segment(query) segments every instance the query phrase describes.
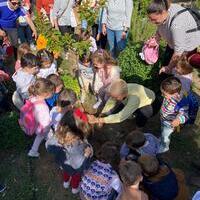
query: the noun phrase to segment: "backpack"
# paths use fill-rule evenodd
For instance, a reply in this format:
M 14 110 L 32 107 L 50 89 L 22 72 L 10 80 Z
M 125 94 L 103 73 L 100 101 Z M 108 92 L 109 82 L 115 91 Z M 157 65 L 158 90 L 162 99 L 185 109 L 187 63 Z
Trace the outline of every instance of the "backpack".
M 34 112 L 34 108 L 36 104 L 42 104 L 42 102 L 41 101 L 31 102 L 30 100 L 26 100 L 25 104 L 21 107 L 20 112 L 20 119 L 18 121 L 20 126 L 25 133 L 26 135 L 31 136 L 34 134 L 38 126 L 38 122 L 36 121 Z
M 150 38 L 150 39 L 146 41 L 142 49 L 142 53 L 140 55 L 143 60 L 145 60 L 146 63 L 152 65 L 150 64 L 155 64 L 157 62 L 159 55 L 159 45 L 156 40 L 155 38 Z

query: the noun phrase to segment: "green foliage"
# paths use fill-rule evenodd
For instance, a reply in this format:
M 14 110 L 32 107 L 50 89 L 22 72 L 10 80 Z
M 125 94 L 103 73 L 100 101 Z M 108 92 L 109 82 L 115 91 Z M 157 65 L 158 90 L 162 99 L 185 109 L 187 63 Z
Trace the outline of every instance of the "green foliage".
M 124 51 L 120 53 L 118 60 L 119 62 L 119 66 L 121 67 L 122 71 L 122 78 L 128 82 L 132 82 L 144 85 L 145 86 L 154 90 L 154 91 L 158 89 L 159 85 L 159 83 L 157 79 L 158 75 L 158 65 L 159 63 L 155 65 L 148 65 L 143 61 L 141 59 L 139 55 L 140 50 L 141 52 L 142 45 L 140 44 L 134 44 L 134 45 L 127 47 Z
M 148 5 L 149 0 L 145 2 L 141 1 L 140 3 L 138 1 L 134 3 L 134 6 L 131 21 L 131 27 L 129 33 L 129 42 L 131 43 L 135 43 L 147 40 L 149 38 L 153 35 L 154 35 L 156 28 L 153 24 L 149 22 L 147 17 L 145 13 L 146 7 L 144 6 Z M 139 4 L 142 3 L 143 7 L 141 8 L 140 9 L 141 5 Z
M 62 75 L 62 79 L 64 83 L 65 88 L 71 89 L 78 95 L 76 96 L 80 96 L 80 87 L 77 79 L 72 77 L 73 76 L 67 75 Z
M 1 115 L 0 126 L 1 134 L 0 145 L 0 149 L 9 149 L 14 148 L 19 150 L 25 147 L 25 139 L 24 134 L 18 124 L 18 115 L 14 112 L 9 112 L 11 113 L 7 113 L 2 116 Z

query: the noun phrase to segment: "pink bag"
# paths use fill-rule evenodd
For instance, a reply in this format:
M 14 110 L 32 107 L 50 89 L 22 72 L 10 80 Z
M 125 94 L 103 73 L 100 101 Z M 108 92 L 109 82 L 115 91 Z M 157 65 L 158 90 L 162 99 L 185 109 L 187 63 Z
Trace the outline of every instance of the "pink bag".
M 152 65 L 150 64 L 155 64 L 157 62 L 159 55 L 159 45 L 156 40 L 155 38 L 150 38 L 150 39 L 146 41 L 142 49 L 142 53 L 140 55 L 143 60 L 145 60 L 146 63 Z
M 35 118 L 34 109 L 35 105 L 37 104 L 41 104 L 44 102 L 42 101 L 38 101 L 33 103 L 29 100 L 26 100 L 25 104 L 24 104 L 20 110 L 20 119 L 18 121 L 20 126 L 25 133 L 26 134 L 30 136 L 32 136 L 35 132 L 39 124 L 37 122 Z

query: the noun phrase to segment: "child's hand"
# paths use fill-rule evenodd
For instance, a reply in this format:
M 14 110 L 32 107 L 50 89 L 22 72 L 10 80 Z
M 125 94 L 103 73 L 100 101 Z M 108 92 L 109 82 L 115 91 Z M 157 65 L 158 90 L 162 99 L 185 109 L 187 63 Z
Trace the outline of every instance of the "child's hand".
M 88 156 L 89 158 L 92 153 L 92 149 L 89 147 L 87 147 L 84 151 L 84 156 L 88 158 Z
M 98 123 L 98 119 L 93 115 L 87 115 L 89 123 L 91 124 L 95 124 Z
M 180 124 L 180 120 L 177 118 L 173 120 L 171 124 L 174 128 L 179 126 Z
M 162 69 L 159 70 L 159 74 L 163 73 L 167 73 L 167 68 L 168 67 L 164 66 L 160 68 Z

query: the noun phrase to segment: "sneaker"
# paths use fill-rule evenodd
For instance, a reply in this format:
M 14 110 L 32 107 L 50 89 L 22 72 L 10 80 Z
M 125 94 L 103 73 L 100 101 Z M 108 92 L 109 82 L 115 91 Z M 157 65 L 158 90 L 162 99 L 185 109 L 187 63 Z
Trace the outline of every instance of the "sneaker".
M 36 51 L 36 46 L 32 43 L 31 42 L 30 47 L 32 51 Z
M 63 182 L 63 186 L 65 189 L 69 188 L 70 184 L 70 181 L 66 182 Z
M 72 188 L 72 193 L 75 194 L 79 193 L 79 188 Z
M 96 102 L 93 106 L 94 109 L 96 109 L 101 105 L 102 101 L 103 100 L 98 100 L 97 103 Z
M 6 188 L 6 186 L 4 185 L 0 185 L 0 193 L 4 192 Z
M 31 149 L 28 153 L 28 154 L 29 157 L 33 157 L 38 158 L 40 154 L 39 153 L 32 150 Z

